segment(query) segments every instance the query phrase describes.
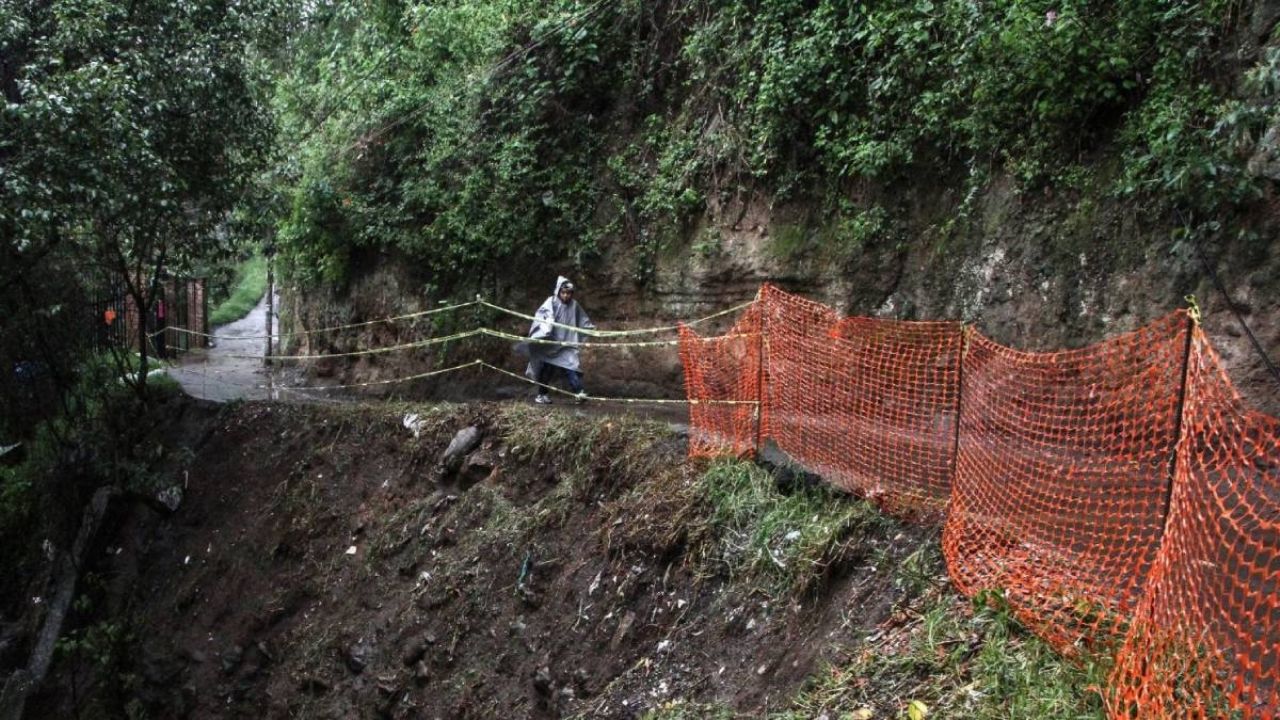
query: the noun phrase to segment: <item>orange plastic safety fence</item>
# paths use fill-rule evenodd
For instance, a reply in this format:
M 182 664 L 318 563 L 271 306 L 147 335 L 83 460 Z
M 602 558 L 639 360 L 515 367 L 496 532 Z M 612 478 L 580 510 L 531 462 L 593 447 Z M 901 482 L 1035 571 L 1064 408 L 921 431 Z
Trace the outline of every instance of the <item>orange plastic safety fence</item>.
M 999 592 L 1022 622 L 1063 651 L 1120 649 L 1106 697 L 1111 718 L 1280 718 L 1280 420 L 1246 409 L 1202 332 L 1182 310 L 1128 334 L 1073 352 L 1031 353 L 1004 347 L 957 323 L 910 323 L 840 316 L 834 310 L 766 286 L 733 333 L 760 333 L 759 339 L 701 338 L 682 328 L 681 349 L 690 400 L 760 400 L 760 416 L 749 406 L 691 405 L 691 454 L 749 453 L 765 438 L 841 487 L 876 500 L 889 511 L 912 518 L 947 506 L 942 548 L 955 586 L 967 593 Z
M 1247 409 L 1228 378 L 1204 334 L 1197 327 L 1191 353 L 1176 480 L 1162 546 L 1129 637 L 1119 655 L 1108 698 L 1112 718 L 1280 718 L 1280 420 Z
M 740 457 L 754 452 L 759 432 L 760 361 L 762 344 L 759 303 L 746 309 L 736 324 L 723 336 L 703 338 L 685 325 L 679 328 L 679 352 L 684 370 L 686 393 L 690 403 L 690 426 L 689 439 L 690 455 L 695 457 L 728 454 Z
M 766 335 L 765 433 L 783 452 L 840 487 L 872 500 L 891 513 L 907 517 L 940 516 L 948 499 L 954 460 L 958 379 L 962 345 L 962 326 L 956 322 L 911 322 L 862 318 L 844 318 L 825 307 L 767 286 L 760 296 Z
M 1159 544 L 1171 476 L 1189 321 L 1181 310 L 1137 331 L 1073 352 L 1034 353 L 1005 348 L 973 331 L 964 361 L 958 465 L 942 543 L 955 586 L 969 595 L 986 589 L 1002 591 L 1017 617 L 1061 650 L 1068 651 L 1080 643 L 1116 642 L 1141 595 Z

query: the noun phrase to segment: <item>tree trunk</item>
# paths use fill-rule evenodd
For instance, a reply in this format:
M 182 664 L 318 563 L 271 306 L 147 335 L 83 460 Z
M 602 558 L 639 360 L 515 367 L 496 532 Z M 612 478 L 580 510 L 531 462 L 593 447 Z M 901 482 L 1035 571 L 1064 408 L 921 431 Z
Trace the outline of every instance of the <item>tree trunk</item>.
M 56 574 L 55 587 L 44 622 L 33 649 L 27 667 L 12 674 L 0 689 L 0 720 L 21 720 L 25 707 L 25 703 L 33 689 L 43 681 L 52 662 L 55 647 L 68 611 L 74 598 L 79 572 L 90 544 L 97 533 L 110 501 L 119 492 L 113 487 L 102 487 L 96 491 L 85 510 L 81 526 L 70 553 L 63 556 Z

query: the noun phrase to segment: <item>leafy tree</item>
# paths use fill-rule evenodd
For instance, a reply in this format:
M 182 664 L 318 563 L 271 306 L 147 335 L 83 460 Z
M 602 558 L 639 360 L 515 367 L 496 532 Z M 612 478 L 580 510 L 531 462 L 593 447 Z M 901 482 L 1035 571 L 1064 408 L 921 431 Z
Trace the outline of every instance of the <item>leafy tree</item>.
M 179 273 L 228 249 L 232 210 L 265 160 L 273 132 L 261 81 L 274 57 L 275 29 L 289 21 L 288 6 L 265 0 L 0 0 L 0 333 L 0 444 L 23 438 L 28 455 L 22 466 L 0 470 L 0 562 L 23 582 L 7 583 L 0 594 L 6 615 L 26 582 L 44 582 L 39 574 L 28 571 L 36 542 L 48 537 L 63 551 L 70 546 L 89 496 L 105 497 L 109 489 L 132 489 L 153 457 L 138 445 L 148 402 L 145 323 L 138 328 L 141 363 L 129 365 L 137 392 L 120 391 L 122 365 L 110 370 L 95 358 L 93 303 L 111 282 L 120 283 L 144 316 L 150 312 L 162 272 Z M 55 636 L 67 607 L 50 603 L 45 620 Z M 37 683 L 49 663 L 48 653 L 35 652 L 30 665 Z M 75 567 L 63 555 L 56 581 L 66 588 L 67 567 L 74 585 Z
M 265 3 L 207 0 L 190 2 L 71 0 L 55 2 L 5 0 L 0 28 L 0 48 L 5 96 L 0 151 L 4 172 L 0 192 L 0 239 L 6 267 L 4 284 L 32 287 L 54 262 L 71 268 L 83 295 L 106 277 L 117 279 L 145 316 L 151 310 L 161 272 L 183 273 L 197 260 L 226 251 L 226 234 L 218 232 L 269 147 L 271 124 L 250 52 L 263 28 L 252 14 L 265 9 Z M 137 329 L 144 362 L 137 386 L 144 393 L 147 358 L 144 323 Z M 4 316 L 26 316 L 44 308 L 18 304 Z

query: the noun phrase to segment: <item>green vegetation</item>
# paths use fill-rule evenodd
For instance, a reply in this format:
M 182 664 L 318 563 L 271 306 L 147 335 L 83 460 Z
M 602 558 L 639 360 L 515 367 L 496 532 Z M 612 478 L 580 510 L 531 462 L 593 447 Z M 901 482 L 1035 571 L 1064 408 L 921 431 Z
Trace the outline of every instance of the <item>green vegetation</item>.
M 504 408 L 499 422 L 511 453 L 532 463 L 553 459 L 560 472 L 557 487 L 524 514 L 528 527 L 564 519 L 573 503 L 604 501 L 606 510 L 624 526 L 613 531 L 615 543 L 662 554 L 681 547 L 691 553 L 705 573 L 749 583 L 774 596 L 799 595 L 818 589 L 831 569 L 859 549 L 866 538 L 893 526 L 893 522 L 869 504 L 820 484 L 781 488 L 775 475 L 751 462 L 731 460 L 714 461 L 702 472 L 691 475 L 681 459 L 654 451 L 671 433 L 663 424 L 628 418 L 596 422 L 519 406 Z
M 76 537 L 86 502 L 101 488 L 143 493 L 153 491 L 151 467 L 163 450 L 151 432 L 169 404 L 171 384 L 146 382 L 154 367 L 142 322 L 134 330 L 144 355 L 137 357 L 102 324 L 103 308 L 127 298 L 147 318 L 164 279 L 181 277 L 230 257 L 245 241 L 229 220 L 267 164 L 275 129 L 265 101 L 266 71 L 286 17 L 274 0 L 229 3 L 206 1 L 8 0 L 0 18 L 0 287 L 0 445 L 20 443 L 26 459 L 0 470 L 0 564 L 9 579 L 0 590 L 0 615 L 28 624 L 37 618 L 29 598 L 50 591 L 41 554 L 67 551 Z
M 868 710 L 864 717 L 906 717 L 909 704 L 918 701 L 938 717 L 961 717 L 989 720 L 1004 718 L 1057 718 L 1076 720 L 1094 720 L 1104 717 L 1101 698 L 1095 689 L 1104 685 L 1107 667 L 1103 662 L 1066 660 L 1045 643 L 1018 626 L 1007 612 L 982 603 L 968 604 L 950 592 L 934 593 L 905 635 L 905 645 L 899 649 L 873 644 L 859 650 L 851 662 L 822 671 L 794 700 L 794 711 L 778 715 L 780 719 L 815 717 L 825 712 L 834 716 Z
M 211 311 L 209 319 L 210 326 L 222 325 L 245 317 L 261 299 L 266 290 L 266 259 L 260 256 L 254 256 L 240 264 L 236 270 L 229 295 L 224 299 Z
M 252 0 L 248 3 L 68 0 L 6 2 L 0 23 L 0 125 L 0 162 L 4 167 L 0 207 L 0 337 L 0 368 L 30 362 L 48 368 L 51 408 L 74 384 L 74 369 L 106 341 L 87 329 L 98 327 L 102 304 L 126 297 L 148 317 L 163 278 L 180 277 L 230 256 L 245 239 L 235 234 L 230 219 L 267 165 L 275 127 L 263 98 L 269 61 L 285 17 L 275 0 Z M 0 389 L 5 406 L 22 391 L 5 372 Z M 146 394 L 146 372 L 138 374 L 137 394 Z
M 362 253 L 392 249 L 413 259 L 429 289 L 446 290 L 453 280 L 494 284 L 509 263 L 554 256 L 589 261 L 607 237 L 633 248 L 635 279 L 647 281 L 662 250 L 686 239 L 697 213 L 763 192 L 780 200 L 803 199 L 814 211 L 795 232 L 777 238 L 784 257 L 819 248 L 839 261 L 855 258 L 865 247 L 899 243 L 907 209 L 900 198 L 924 176 L 957 191 L 953 214 L 963 218 L 973 199 L 994 177 L 1011 176 L 1026 190 L 1060 187 L 1097 198 L 1130 197 L 1153 210 L 1172 208 L 1215 213 L 1258 194 L 1260 180 L 1244 171 L 1244 160 L 1262 135 L 1276 88 L 1272 54 L 1236 84 L 1215 54 L 1239 22 L 1240 7 L 1229 1 L 1052 2 L 919 0 L 874 5 L 783 0 L 684 3 L 468 0 L 443 5 L 371 1 L 360 6 L 322 4 L 307 16 L 296 50 L 307 58 L 281 82 L 276 102 L 291 163 L 280 187 L 292 207 L 280 230 L 289 272 L 306 283 L 341 282 Z M 709 253 L 714 239 L 702 239 L 697 250 Z
M 710 511 L 708 519 L 716 543 L 709 557 L 723 566 L 730 575 L 741 574 L 763 580 L 762 584 L 777 593 L 799 594 L 812 589 L 825 577 L 829 569 L 843 560 L 850 551 L 858 548 L 869 532 L 891 526 L 892 522 L 867 502 L 835 491 L 825 484 L 799 487 L 785 493 L 780 491 L 774 475 L 753 463 L 737 461 L 720 461 L 711 465 L 699 480 L 700 490 Z
M 546 524 L 562 522 L 569 514 L 572 504 L 611 499 L 624 489 L 643 479 L 653 483 L 649 492 L 657 493 L 668 486 L 663 481 L 665 474 L 662 455 L 653 451 L 654 445 L 670 434 L 665 424 L 635 417 L 612 418 L 599 422 L 552 413 L 542 412 L 524 405 L 515 405 L 503 409 L 500 418 L 505 440 L 513 454 L 530 462 L 541 462 L 553 459 L 560 472 L 555 489 L 539 501 L 536 508 L 526 514 L 522 527 L 527 530 Z M 658 501 L 659 497 L 637 489 L 631 492 L 643 493 L 646 500 Z
M 894 622 L 861 645 L 833 650 L 847 659 L 829 663 L 811 676 L 803 688 L 768 717 L 774 720 L 804 720 L 821 716 L 854 719 L 935 717 L 998 720 L 1009 718 L 1053 718 L 1065 720 L 1101 720 L 1105 715 L 1097 688 L 1104 687 L 1109 664 L 1096 658 L 1066 659 L 1017 624 L 1006 607 L 992 594 L 968 602 L 938 582 L 936 574 L 920 583 L 921 569 L 941 570 L 942 561 L 936 542 L 932 540 L 899 567 L 899 581 L 904 590 Z M 646 715 L 647 720 L 733 717 L 726 707 L 675 700 Z
M 110 485 L 127 492 L 149 493 L 156 489 L 158 480 L 153 467 L 166 450 L 152 435 L 168 401 L 181 392 L 177 382 L 167 377 L 153 378 L 152 388 L 145 403 L 134 394 L 125 377 L 141 368 L 141 360 L 136 354 L 95 354 L 76 369 L 77 382 L 50 416 L 36 423 L 22 444 L 23 460 L 15 465 L 0 465 L 0 567 L 11 568 L 18 577 L 34 577 L 40 542 L 47 539 L 60 549 L 69 548 L 78 528 L 82 506 L 97 488 Z M 14 594 L 23 591 L 19 583 L 11 583 L 0 596 L 0 607 L 15 600 Z

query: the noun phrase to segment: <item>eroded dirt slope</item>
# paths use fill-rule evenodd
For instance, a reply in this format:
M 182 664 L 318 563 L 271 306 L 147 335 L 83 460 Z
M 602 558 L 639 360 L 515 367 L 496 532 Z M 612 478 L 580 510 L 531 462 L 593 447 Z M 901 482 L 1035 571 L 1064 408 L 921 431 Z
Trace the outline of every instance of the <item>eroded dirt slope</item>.
M 712 521 L 716 511 L 698 480 L 704 467 L 686 461 L 683 440 L 664 425 L 495 406 L 416 408 L 345 408 L 248 403 L 225 407 L 185 462 L 172 469 L 187 485 L 183 505 L 169 518 L 139 511 L 123 518 L 97 572 L 106 577 L 137 577 L 115 600 L 131 631 L 130 661 L 117 671 L 132 680 L 116 702 L 148 717 L 392 717 L 636 717 L 673 699 L 710 703 L 752 716 L 783 705 L 831 651 L 860 642 L 888 617 L 899 595 L 890 570 L 901 557 L 930 540 L 929 532 L 882 521 L 839 528 L 839 551 L 794 574 L 790 591 L 725 561 L 736 551 Z M 42 697 L 42 711 L 66 712 L 70 697 Z M 471 435 L 471 446 L 442 462 L 450 442 Z M 418 437 L 404 423 L 410 412 L 418 414 Z

